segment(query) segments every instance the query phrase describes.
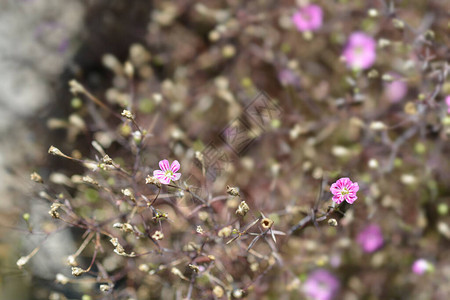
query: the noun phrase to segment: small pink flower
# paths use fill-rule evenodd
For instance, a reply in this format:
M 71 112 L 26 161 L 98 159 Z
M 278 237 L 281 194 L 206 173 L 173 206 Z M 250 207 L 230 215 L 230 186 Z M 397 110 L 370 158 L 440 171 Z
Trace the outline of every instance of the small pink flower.
M 389 74 L 395 78 L 396 79 L 391 82 L 387 83 L 385 83 L 384 88 L 384 93 L 387 98 L 392 102 L 394 103 L 398 102 L 403 99 L 406 95 L 408 91 L 408 87 L 406 83 L 405 82 L 401 80 L 399 75 L 395 73 L 394 73 Z
M 293 16 L 292 19 L 294 23 L 298 30 L 302 32 L 307 31 L 314 31 L 318 29 L 322 26 L 323 16 L 323 12 L 320 6 L 312 4 L 299 9 Z
M 357 182 L 353 183 L 349 178 L 341 178 L 331 185 L 330 190 L 333 195 L 332 199 L 335 203 L 339 204 L 343 202 L 344 200 L 348 202 L 349 204 L 353 204 L 354 202 L 357 198 L 356 194 L 359 189 L 358 183 Z
M 418 259 L 413 263 L 412 268 L 412 270 L 415 274 L 422 275 L 427 272 L 432 270 L 432 266 L 427 260 L 423 259 Z
M 447 113 L 450 114 L 450 95 L 447 96 L 445 102 L 446 100 L 447 109 Z
M 312 272 L 308 277 L 303 286 L 303 291 L 308 298 L 308 299 L 323 300 L 330 300 L 335 299 L 340 288 L 340 284 L 337 278 L 332 274 L 326 270 L 322 269 L 319 269 Z
M 162 184 L 168 184 L 172 181 L 171 180 L 175 181 L 179 179 L 181 177 L 181 173 L 175 173 L 180 169 L 180 165 L 178 161 L 176 159 L 170 166 L 168 160 L 165 159 L 159 162 L 159 166 L 161 170 L 154 170 L 153 172 L 153 176 L 157 178 Z
M 370 36 L 362 32 L 356 32 L 351 34 L 349 38 L 346 46 L 343 53 L 346 63 L 349 68 L 356 69 L 366 69 L 372 66 L 376 59 L 376 43 L 374 39 Z
M 381 229 L 378 225 L 374 224 L 372 224 L 363 229 L 358 235 L 357 237 L 357 241 L 364 251 L 365 252 L 370 253 L 374 252 L 383 246 L 384 242 L 384 241 Z

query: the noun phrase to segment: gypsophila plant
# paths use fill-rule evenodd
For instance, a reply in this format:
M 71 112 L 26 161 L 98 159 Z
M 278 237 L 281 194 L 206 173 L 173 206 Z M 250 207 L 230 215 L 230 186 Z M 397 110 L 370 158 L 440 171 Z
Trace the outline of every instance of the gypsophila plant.
M 41 188 L 39 195 L 48 207 L 46 234 L 71 229 L 78 247 L 66 256 L 66 268 L 55 277 L 56 284 L 74 286 L 82 294 L 105 299 L 289 299 L 390 299 L 419 297 L 441 299 L 448 291 L 447 257 L 444 253 L 450 238 L 448 199 L 450 110 L 448 19 L 441 1 L 408 5 L 390 1 L 358 2 L 328 1 L 300 1 L 295 5 L 268 1 L 228 2 L 219 5 L 178 1 L 154 1 L 145 44 L 132 44 L 126 62 L 107 52 L 102 61 L 113 77 L 104 90 L 86 79 L 70 80 L 69 88 L 73 94 L 73 110 L 67 120 L 52 120 L 51 124 L 65 124 L 67 140 L 80 142 L 71 148 L 62 142 L 48 149 L 53 162 L 67 161 L 68 167 L 46 176 L 33 172 L 30 179 Z M 24 269 L 40 250 L 42 244 L 17 260 L 17 266 Z M 33 213 L 22 216 L 31 235 L 38 230 L 31 225 Z

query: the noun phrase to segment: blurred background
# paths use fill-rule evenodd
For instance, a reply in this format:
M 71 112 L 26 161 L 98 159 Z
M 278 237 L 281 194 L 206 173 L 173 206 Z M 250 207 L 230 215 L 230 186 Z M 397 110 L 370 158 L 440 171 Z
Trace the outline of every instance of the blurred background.
M 41 187 L 30 180 L 30 174 L 36 170 L 48 183 L 47 192 L 62 184 L 75 196 L 71 175 L 85 173 L 81 166 L 48 156 L 47 149 L 51 144 L 74 156 L 95 158 L 90 141 L 95 140 L 109 153 L 127 162 L 129 133 L 109 115 L 82 97 L 71 94 L 68 82 L 74 78 L 116 112 L 131 107 L 145 128 L 152 128 L 153 139 L 144 160 L 155 167 L 160 159 L 171 157 L 181 162 L 184 179 L 189 185 L 189 175 L 194 173 L 195 151 L 202 151 L 239 117 L 253 134 L 252 143 L 241 152 L 222 142 L 221 147 L 231 159 L 222 173 L 213 175 L 209 187 L 212 194 L 224 194 L 226 185 L 238 185 L 253 210 L 270 215 L 279 230 L 286 232 L 313 208 L 323 179 L 328 186 L 340 177 L 349 177 L 360 184 L 359 199 L 334 228 L 324 224 L 318 232 L 312 227 L 279 242 L 276 267 L 266 273 L 257 268 L 271 263 L 246 256 L 245 247 L 237 251 L 240 259 L 224 258 L 235 288 L 242 288 L 249 299 L 448 299 L 450 295 L 449 215 L 450 195 L 450 99 L 449 63 L 450 59 L 450 3 L 445 0 L 417 1 L 281 1 L 259 0 L 255 1 L 41 0 L 0 0 L 0 214 L 1 299 L 82 299 L 114 299 L 99 292 L 93 283 L 62 285 L 56 274 L 72 277 L 64 259 L 80 247 L 82 231 L 63 229 L 52 235 L 45 234 L 59 227 L 49 220 L 49 203 L 42 200 Z M 116 299 L 182 299 L 188 286 L 167 275 L 137 284 L 131 276 L 118 283 Z M 279 109 L 268 126 L 262 129 L 250 122 L 244 110 L 263 91 Z M 206 284 L 194 292 L 194 299 L 222 299 Z M 40 251 L 20 270 L 16 261 L 37 247 Z M 352 34 L 364 32 L 366 39 L 352 53 Z M 353 57 L 369 51 L 367 60 L 357 67 L 351 64 Z M 125 66 L 126 60 L 133 66 L 134 78 L 128 82 Z M 226 205 L 216 209 L 224 221 L 228 218 Z M 237 204 L 231 201 L 228 205 L 232 216 Z M 177 248 L 176 236 L 169 245 Z M 321 10 L 307 10 L 313 4 Z M 239 298 L 231 292 L 228 297 Z

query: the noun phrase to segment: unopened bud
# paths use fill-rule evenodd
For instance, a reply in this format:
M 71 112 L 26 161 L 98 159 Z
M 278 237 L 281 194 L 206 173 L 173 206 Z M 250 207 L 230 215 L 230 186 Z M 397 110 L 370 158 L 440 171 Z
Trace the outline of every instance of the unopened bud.
M 383 122 L 379 121 L 375 121 L 370 124 L 370 129 L 376 131 L 381 131 L 387 129 L 387 127 Z
M 42 178 L 37 172 L 33 172 L 32 174 L 31 172 L 30 179 L 33 181 L 39 183 L 43 183 L 43 179 Z
M 99 286 L 100 290 L 100 291 L 105 292 L 103 293 L 110 291 L 111 287 L 110 286 L 106 284 L 103 284 Z
M 403 29 L 405 25 L 404 22 L 399 19 L 393 19 L 392 22 L 395 28 L 399 29 Z
M 58 148 L 57 148 L 53 146 L 50 146 L 49 151 L 48 149 L 48 153 L 53 155 L 60 156 L 66 157 L 65 156 Z
M 69 81 L 70 92 L 75 95 L 78 93 L 84 93 L 86 91 L 84 87 L 79 82 L 75 80 L 70 80 L 72 81 Z
M 338 223 L 336 219 L 332 218 L 328 220 L 328 225 L 333 227 L 337 227 L 338 225 Z
M 22 217 L 26 222 L 28 222 L 30 218 L 30 214 L 28 213 L 24 213 Z
M 27 264 L 30 258 L 28 257 L 30 256 L 22 256 L 24 257 L 20 257 L 19 260 L 17 260 L 16 264 L 20 270 L 25 264 Z
M 56 282 L 61 284 L 63 285 L 67 284 L 70 280 L 69 278 L 62 274 L 58 273 L 57 275 L 56 273 L 56 278 L 55 280 Z
M 134 68 L 132 64 L 128 61 L 126 61 L 124 66 L 125 74 L 130 78 L 132 78 L 134 74 Z

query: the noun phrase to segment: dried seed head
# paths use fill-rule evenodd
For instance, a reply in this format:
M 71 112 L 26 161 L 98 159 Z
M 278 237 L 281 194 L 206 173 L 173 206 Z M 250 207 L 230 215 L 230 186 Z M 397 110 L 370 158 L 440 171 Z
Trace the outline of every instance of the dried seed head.
M 128 110 L 123 110 L 123 113 L 122 111 L 121 115 L 130 120 L 134 120 L 134 117 L 132 113 Z
M 224 294 L 224 289 L 220 286 L 216 285 L 213 289 L 213 294 L 218 298 L 222 298 Z
M 228 185 L 226 187 L 226 191 L 229 195 L 234 196 L 240 196 L 239 192 L 239 188 L 235 187 L 232 187 Z
M 239 205 L 238 209 L 236 210 L 236 214 L 243 217 L 248 213 L 249 209 L 250 209 L 248 205 L 245 201 L 241 201 L 241 203 Z
M 230 226 L 222 228 L 218 233 L 218 236 L 221 237 L 229 237 L 231 235 L 232 231 L 232 227 Z
M 61 204 L 59 203 L 53 203 L 51 206 L 51 208 L 49 212 L 49 213 L 53 218 L 58 219 L 60 216 L 57 210 L 61 207 Z
M 272 222 L 274 221 L 268 218 L 263 218 L 261 221 L 261 226 L 266 230 L 272 227 L 274 222 Z
M 83 182 L 98 186 L 100 184 L 95 180 L 93 179 L 89 176 L 83 176 L 82 178 Z
M 152 236 L 153 239 L 156 240 L 162 240 L 164 238 L 164 234 L 160 231 L 156 231 Z
M 84 87 L 79 82 L 75 80 L 70 80 L 72 81 L 69 81 L 70 92 L 75 95 L 78 93 L 85 93 L 86 91 Z
M 146 185 L 147 184 L 151 184 L 157 186 L 159 188 L 163 187 L 162 186 L 160 181 L 155 177 L 148 175 L 145 180 Z
M 134 231 L 132 225 L 128 223 L 116 223 L 112 226 L 115 228 L 119 228 L 121 231 L 128 232 L 132 232 Z
M 205 234 L 204 233 L 204 230 L 203 229 L 199 224 L 196 228 L 196 232 L 201 235 Z
M 31 172 L 30 179 L 33 181 L 39 183 L 43 183 L 43 179 L 42 178 L 37 172 L 33 172 L 32 174 Z
M 191 268 L 195 273 L 199 273 L 200 270 L 198 266 L 193 264 L 189 264 L 189 266 L 188 264 L 189 268 Z
M 103 161 L 101 162 L 107 165 L 113 165 L 113 160 L 106 154 L 105 154 L 101 161 Z
M 76 267 L 72 267 L 72 275 L 75 276 L 79 276 L 83 274 L 84 273 L 86 273 L 86 270 L 81 269 L 83 268 Z

